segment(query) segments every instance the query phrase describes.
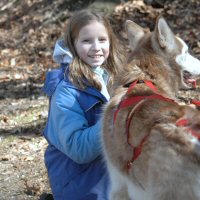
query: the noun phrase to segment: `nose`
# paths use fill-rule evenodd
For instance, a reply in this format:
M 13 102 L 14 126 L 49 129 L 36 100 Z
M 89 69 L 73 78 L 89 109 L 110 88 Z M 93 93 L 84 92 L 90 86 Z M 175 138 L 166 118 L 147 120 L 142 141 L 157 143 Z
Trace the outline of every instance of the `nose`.
M 97 51 L 100 50 L 101 46 L 99 41 L 97 40 L 96 40 L 93 42 L 92 49 Z

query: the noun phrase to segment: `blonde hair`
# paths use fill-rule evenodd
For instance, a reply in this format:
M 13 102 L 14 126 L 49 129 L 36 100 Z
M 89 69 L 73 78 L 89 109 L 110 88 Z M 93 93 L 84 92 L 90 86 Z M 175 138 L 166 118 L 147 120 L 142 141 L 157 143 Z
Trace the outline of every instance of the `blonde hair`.
M 96 88 L 97 90 L 101 90 L 101 85 L 99 81 L 95 78 L 95 74 L 92 70 L 91 67 L 81 60 L 77 54 L 75 47 L 75 41 L 78 36 L 81 29 L 82 28 L 87 25 L 92 21 L 96 21 L 103 24 L 105 27 L 107 31 L 109 37 L 110 45 L 110 52 L 108 57 L 106 61 L 103 66 L 105 70 L 106 69 L 110 76 L 110 80 L 112 80 L 114 75 L 117 74 L 119 67 L 121 62 L 119 52 L 118 52 L 120 48 L 119 48 L 117 39 L 114 34 L 112 30 L 112 28 L 109 22 L 105 17 L 98 13 L 91 10 L 84 10 L 76 12 L 69 20 L 64 35 L 64 41 L 66 46 L 68 47 L 72 54 L 74 58 L 72 62 L 69 66 L 69 78 L 71 82 L 79 88 L 83 89 L 87 86 L 91 86 Z

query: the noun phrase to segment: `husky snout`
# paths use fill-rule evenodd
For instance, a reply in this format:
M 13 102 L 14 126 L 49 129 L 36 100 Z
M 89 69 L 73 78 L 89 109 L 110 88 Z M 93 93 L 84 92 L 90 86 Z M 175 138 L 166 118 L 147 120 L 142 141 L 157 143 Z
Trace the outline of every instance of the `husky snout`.
M 188 50 L 188 46 L 186 44 L 181 38 L 177 37 L 176 38 L 181 42 L 182 46 L 182 49 L 181 54 L 177 55 L 176 60 L 177 63 L 181 66 L 182 70 L 183 70 L 187 71 L 193 75 L 199 75 L 200 73 L 200 61 L 189 53 Z

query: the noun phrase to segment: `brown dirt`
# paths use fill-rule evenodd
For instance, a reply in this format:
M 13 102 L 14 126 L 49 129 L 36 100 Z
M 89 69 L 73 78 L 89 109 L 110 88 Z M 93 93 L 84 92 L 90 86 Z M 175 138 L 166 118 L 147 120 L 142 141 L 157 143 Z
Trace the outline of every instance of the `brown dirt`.
M 62 31 L 66 24 L 67 20 L 75 10 L 91 5 L 92 1 L 55 0 L 1 0 L 0 5 L 0 77 L 0 199 L 3 200 L 38 200 L 42 194 L 50 192 L 43 156 L 47 144 L 41 134 L 47 117 L 48 107 L 48 99 L 41 93 L 41 89 L 44 79 L 47 70 L 56 66 L 52 59 L 52 53 L 55 42 L 62 34 Z M 118 3 L 110 13 L 109 17 L 115 30 L 121 39 L 126 42 L 126 37 L 123 26 L 125 19 L 131 19 L 143 26 L 147 26 L 153 28 L 155 19 L 158 14 L 162 14 L 167 20 L 172 29 L 189 44 L 191 51 L 196 57 L 200 58 L 200 33 L 199 29 L 200 23 L 200 2 L 197 0 L 175 0 L 165 4 L 164 8 L 155 8 L 145 5 L 142 0 L 136 0 L 123 3 Z M 186 101 L 190 98 L 194 98 L 199 99 L 199 88 L 195 91 L 180 92 L 180 94 Z M 101 10 L 107 12 L 102 5 Z

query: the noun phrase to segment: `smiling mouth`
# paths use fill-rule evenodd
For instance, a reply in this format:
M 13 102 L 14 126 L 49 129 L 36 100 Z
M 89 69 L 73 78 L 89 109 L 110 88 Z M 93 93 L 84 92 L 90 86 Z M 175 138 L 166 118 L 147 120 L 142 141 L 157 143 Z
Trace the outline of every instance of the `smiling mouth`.
M 88 56 L 90 57 L 96 59 L 94 58 L 99 58 L 103 56 L 101 55 L 96 55 L 92 56 Z

